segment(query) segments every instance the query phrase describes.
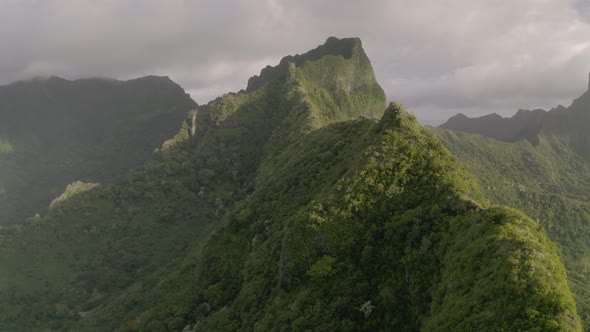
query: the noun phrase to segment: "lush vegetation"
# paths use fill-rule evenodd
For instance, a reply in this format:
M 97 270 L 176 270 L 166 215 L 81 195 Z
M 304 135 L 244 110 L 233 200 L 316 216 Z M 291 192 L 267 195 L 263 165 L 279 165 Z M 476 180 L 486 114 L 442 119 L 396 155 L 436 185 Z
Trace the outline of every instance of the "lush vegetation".
M 574 302 L 566 282 L 565 273 L 554 245 L 545 237 L 543 229 L 522 214 L 501 208 L 485 209 L 476 202 L 482 198 L 469 178 L 434 137 L 425 131 L 397 105 L 391 105 L 380 122 L 364 120 L 326 127 L 307 136 L 298 145 L 301 151 L 289 151 L 287 155 L 267 156 L 276 165 L 284 165 L 229 215 L 226 225 L 211 238 L 205 249 L 202 269 L 197 280 L 196 330 L 296 330 L 349 331 L 390 329 L 395 330 L 571 330 L 579 329 Z M 351 133 L 356 143 L 347 144 Z
M 522 209 L 546 229 L 549 236 L 560 248 L 560 252 L 568 271 L 568 281 L 576 299 L 580 315 L 586 323 L 586 330 L 590 330 L 590 294 L 588 286 L 590 282 L 590 226 L 587 221 L 590 215 L 590 203 L 588 199 L 590 192 L 590 166 L 583 157 L 572 149 L 564 138 L 552 135 L 541 135 L 538 144 L 534 145 L 527 141 L 505 143 L 479 136 L 440 130 L 435 130 L 442 141 L 453 153 L 477 178 L 483 191 L 491 203 L 508 205 Z
M 312 330 L 317 331 L 432 330 L 547 331 L 581 330 L 580 321 L 558 252 L 540 225 L 516 210 L 488 205 L 477 184 L 434 136 L 394 102 L 385 110 L 385 99 L 358 39 L 329 39 L 326 45 L 301 56 L 284 58 L 279 66 L 265 69 L 242 93 L 226 95 L 194 110 L 179 132 L 157 151 L 153 161 L 133 170 L 122 183 L 102 185 L 75 183 L 57 200 L 45 216 L 33 218 L 19 226 L 0 230 L 0 330 L 15 331 L 265 331 Z
M 119 81 L 95 79 L 69 81 L 53 77 L 46 80 L 16 83 L 0 87 L 0 225 L 18 224 L 38 213 L 43 214 L 52 200 L 60 194 L 69 183 L 80 180 L 86 182 L 114 182 L 123 178 L 130 168 L 143 164 L 151 158 L 153 150 L 161 145 L 162 141 L 175 133 L 189 110 L 196 106 L 178 85 L 163 77 L 147 77 L 123 82 Z
M 590 282 L 590 226 L 588 222 L 590 215 L 590 138 L 586 124 L 590 119 L 590 91 L 586 91 L 568 107 L 559 106 L 548 112 L 542 110 L 528 111 L 520 110 L 512 118 L 503 118 L 493 115 L 472 119 L 459 115 L 452 118 L 441 127 L 485 136 L 512 143 L 508 144 L 480 136 L 438 130 L 434 131 L 443 142 L 477 178 L 484 192 L 492 203 L 509 205 L 523 210 L 545 227 L 549 236 L 559 247 L 568 272 L 568 281 L 577 301 L 579 312 L 585 323 L 585 329 L 590 332 L 590 292 L 588 286 Z

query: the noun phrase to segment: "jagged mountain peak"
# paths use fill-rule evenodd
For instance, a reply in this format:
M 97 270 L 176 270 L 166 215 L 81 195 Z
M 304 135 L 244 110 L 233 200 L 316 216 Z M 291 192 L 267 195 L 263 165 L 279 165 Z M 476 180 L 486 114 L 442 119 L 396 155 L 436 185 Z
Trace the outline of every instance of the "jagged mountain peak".
M 329 37 L 324 44 L 320 45 L 314 49 L 302 54 L 291 55 L 283 57 L 277 66 L 267 66 L 262 69 L 261 73 L 250 78 L 245 92 L 251 92 L 265 85 L 271 81 L 288 73 L 290 66 L 297 68 L 309 61 L 316 61 L 328 55 L 337 56 L 341 56 L 346 59 L 356 58 L 358 62 L 362 61 L 366 63 L 370 62 L 362 47 L 362 41 L 358 38 L 344 38 L 340 39 L 335 37 Z
M 331 123 L 355 119 L 361 116 L 377 119 L 382 116 L 386 105 L 385 93 L 376 80 L 370 61 L 362 48 L 362 44 L 359 38 L 341 38 L 329 37 L 325 43 L 306 53 L 283 57 L 278 66 L 266 66 L 260 74 L 249 79 L 247 89 L 236 93 L 229 93 L 198 108 L 200 123 L 210 121 L 220 126 L 233 126 L 237 123 L 234 119 L 240 114 L 253 114 L 255 108 L 246 105 L 256 104 L 251 100 L 259 100 L 262 95 L 284 96 L 300 106 L 297 110 L 286 113 L 280 112 L 280 107 L 273 109 L 272 114 L 257 111 L 256 117 L 268 118 L 272 117 L 276 120 L 292 112 L 299 115 L 286 117 L 280 128 L 290 128 L 289 132 L 301 131 L 305 132 L 322 127 Z

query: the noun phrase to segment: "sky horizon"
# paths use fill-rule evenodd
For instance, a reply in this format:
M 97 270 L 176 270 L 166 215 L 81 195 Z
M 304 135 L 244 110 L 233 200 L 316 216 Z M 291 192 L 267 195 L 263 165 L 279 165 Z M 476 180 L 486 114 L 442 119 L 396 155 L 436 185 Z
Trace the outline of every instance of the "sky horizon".
M 295 3 L 279 0 L 267 0 L 253 3 L 242 0 L 215 1 L 207 0 L 136 1 L 0 0 L 0 35 L 3 41 L 3 55 L 0 59 L 0 84 L 52 75 L 70 79 L 94 77 L 110 77 L 123 80 L 149 75 L 168 76 L 183 87 L 200 105 L 225 93 L 245 88 L 249 77 L 256 75 L 267 65 L 275 66 L 283 56 L 305 53 L 321 44 L 329 37 L 359 37 L 373 65 L 377 79 L 385 91 L 388 99 L 399 101 L 423 123 L 437 125 L 459 112 L 472 117 L 493 113 L 509 117 L 519 109 L 553 108 L 559 104 L 567 106 L 587 89 L 590 66 L 590 0 L 540 0 L 488 1 L 454 0 L 447 1 L 417 0 L 409 4 L 403 1 L 368 0 L 363 2 L 306 0 Z

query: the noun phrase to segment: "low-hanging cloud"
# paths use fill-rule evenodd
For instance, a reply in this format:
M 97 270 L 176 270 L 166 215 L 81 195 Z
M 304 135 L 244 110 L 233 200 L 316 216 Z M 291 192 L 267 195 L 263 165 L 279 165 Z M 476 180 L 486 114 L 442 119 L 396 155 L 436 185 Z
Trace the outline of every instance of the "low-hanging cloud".
M 581 0 L 492 0 L 488 1 L 454 0 L 445 1 L 425 0 L 408 1 L 368 0 L 364 1 L 308 0 L 297 1 L 275 0 L 254 1 L 240 0 L 212 1 L 106 0 L 102 1 L 80 0 L 5 0 L 0 3 L 0 40 L 3 46 L 0 61 L 0 84 L 37 76 L 55 75 L 71 78 L 99 76 L 125 79 L 149 74 L 168 75 L 184 87 L 201 104 L 223 93 L 244 88 L 247 80 L 267 64 L 276 64 L 282 56 L 303 52 L 320 44 L 329 36 L 360 36 L 373 63 L 378 78 L 389 98 L 401 101 L 424 122 L 437 123 L 457 112 L 476 115 L 492 112 L 509 114 L 520 108 L 552 107 L 559 103 L 568 103 L 585 89 L 590 67 L 590 8 Z

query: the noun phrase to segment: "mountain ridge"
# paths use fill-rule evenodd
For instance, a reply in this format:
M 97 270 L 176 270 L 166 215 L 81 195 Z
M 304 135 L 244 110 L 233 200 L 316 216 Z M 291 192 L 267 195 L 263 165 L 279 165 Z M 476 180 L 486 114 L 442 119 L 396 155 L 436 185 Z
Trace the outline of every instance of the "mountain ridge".
M 590 245 L 586 240 L 590 235 L 588 220 L 590 208 L 587 198 L 590 194 L 590 173 L 589 152 L 590 136 L 585 125 L 590 118 L 590 92 L 586 91 L 568 107 L 559 106 L 548 112 L 536 111 L 541 121 L 537 122 L 528 136 L 521 135 L 515 139 L 503 139 L 498 136 L 498 126 L 481 118 L 468 120 L 461 126 L 455 124 L 463 118 L 459 116 L 445 125 L 432 130 L 449 150 L 475 175 L 485 195 L 492 204 L 502 204 L 518 208 L 527 213 L 546 229 L 549 237 L 557 244 L 568 273 L 568 282 L 576 299 L 579 314 L 584 322 L 584 329 L 590 332 L 590 294 L 587 286 L 590 281 L 589 267 Z M 511 118 L 504 118 L 502 125 L 507 128 L 518 117 L 530 122 L 531 112 L 520 111 Z
M 568 133 L 572 128 L 577 128 L 572 122 L 579 121 L 583 121 L 583 119 L 571 119 L 572 114 L 577 114 L 585 119 L 584 114 L 590 113 L 586 111 L 590 105 L 590 75 L 589 73 L 588 90 L 579 97 L 575 99 L 569 107 L 559 105 L 548 111 L 541 109 L 529 110 L 519 109 L 512 117 L 502 117 L 495 113 L 474 118 L 470 118 L 461 113 L 451 117 L 446 122 L 439 126 L 440 128 L 474 134 L 478 134 L 506 142 L 513 142 L 525 139 L 534 144 L 538 143 L 538 136 L 543 133 L 560 135 Z M 590 151 L 583 153 L 590 156 Z
M 329 37 L 324 44 L 320 45 L 314 49 L 300 55 L 286 56 L 281 59 L 278 65 L 273 67 L 269 65 L 262 69 L 259 75 L 256 75 L 248 79 L 248 84 L 245 91 L 250 92 L 262 86 L 269 81 L 275 79 L 279 76 L 287 73 L 289 66 L 299 67 L 305 62 L 318 60 L 325 55 L 341 56 L 347 59 L 352 58 L 354 54 L 362 53 L 360 56 L 368 59 L 362 49 L 362 44 L 359 38 L 347 38 L 339 39 L 335 37 Z
M 343 48 L 358 49 L 348 58 L 330 53 L 286 68 L 250 91 L 225 95 L 193 110 L 176 135 L 157 151 L 153 160 L 133 169 L 121 183 L 94 186 L 75 183 L 46 214 L 11 230 L 0 230 L 0 329 L 9 330 L 209 331 L 266 330 L 369 331 L 385 329 L 434 331 L 441 326 L 449 330 L 580 330 L 580 319 L 556 248 L 539 225 L 519 211 L 488 204 L 477 183 L 435 137 L 398 103 L 385 104 L 384 94 L 362 49 L 345 39 Z M 341 40 L 330 38 L 327 42 L 337 49 Z

